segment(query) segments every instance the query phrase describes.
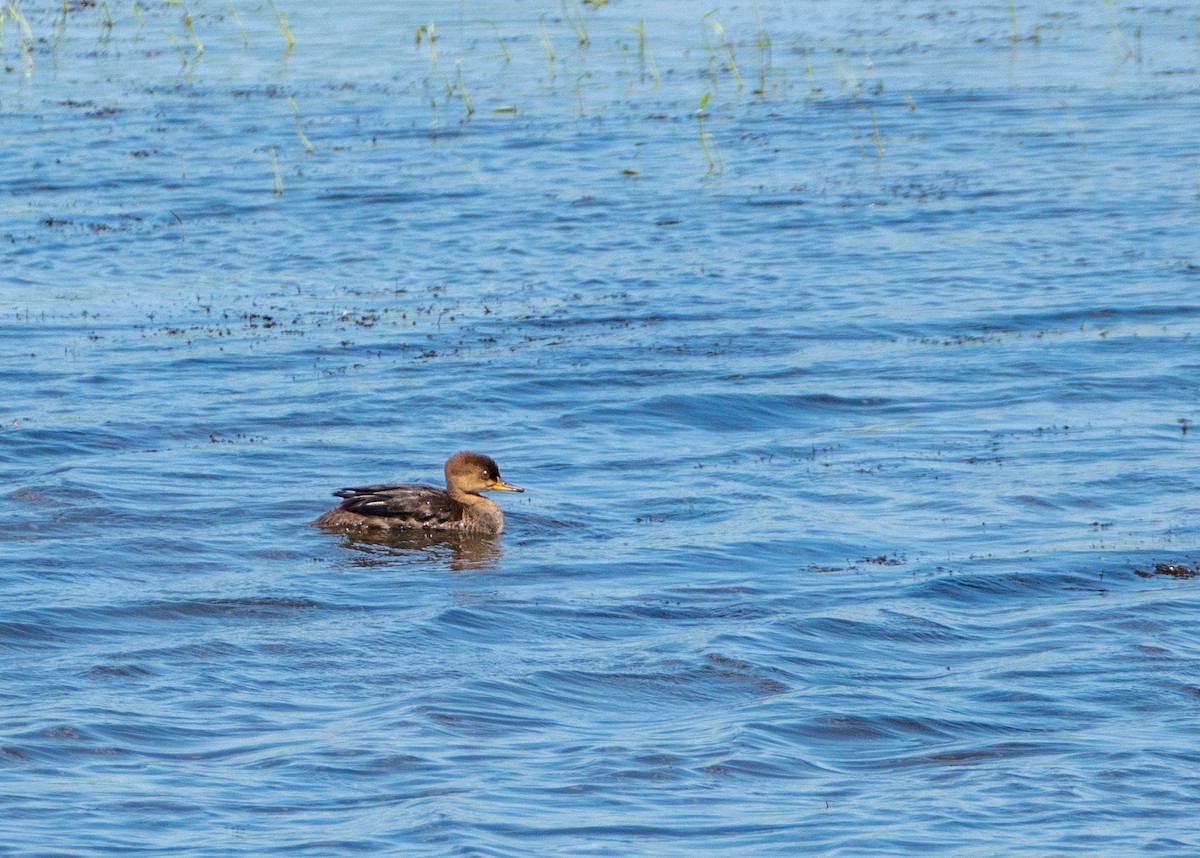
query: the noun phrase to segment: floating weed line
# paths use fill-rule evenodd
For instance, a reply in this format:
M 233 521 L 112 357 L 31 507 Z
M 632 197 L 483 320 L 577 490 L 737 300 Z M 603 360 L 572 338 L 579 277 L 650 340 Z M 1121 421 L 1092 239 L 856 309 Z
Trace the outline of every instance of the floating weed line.
M 287 45 L 286 51 L 289 52 L 293 50 L 295 46 L 294 40 L 287 25 L 286 18 L 277 8 L 272 1 L 270 6 L 274 14 L 276 21 L 282 32 L 285 38 Z
M 290 97 L 286 100 L 293 111 L 294 116 L 295 130 L 297 135 L 305 149 L 306 153 L 310 154 L 315 150 L 307 137 L 304 133 L 301 127 L 298 108 L 293 98 Z
M 180 236 L 180 244 L 185 243 L 186 240 L 183 220 L 175 211 L 170 211 L 170 213 L 178 223 Z

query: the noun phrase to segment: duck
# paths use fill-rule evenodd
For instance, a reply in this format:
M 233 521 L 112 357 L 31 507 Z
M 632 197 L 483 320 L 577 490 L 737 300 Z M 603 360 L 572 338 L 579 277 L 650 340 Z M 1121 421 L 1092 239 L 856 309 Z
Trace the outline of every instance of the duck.
M 485 455 L 464 451 L 452 455 L 444 464 L 446 490 L 423 484 L 380 484 L 336 490 L 333 495 L 343 499 L 340 505 L 322 515 L 312 523 L 318 527 L 345 530 L 372 528 L 415 531 L 452 531 L 497 535 L 504 531 L 504 514 L 496 503 L 481 493 L 488 491 L 524 493 L 524 489 L 503 481 L 496 461 Z

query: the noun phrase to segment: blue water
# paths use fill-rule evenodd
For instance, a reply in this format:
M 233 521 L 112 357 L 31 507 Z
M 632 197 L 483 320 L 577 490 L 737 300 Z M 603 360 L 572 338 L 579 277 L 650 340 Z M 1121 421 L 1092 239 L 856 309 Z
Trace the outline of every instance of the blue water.
M 982 3 L 935 10 L 906 3 L 740 4 L 698 9 L 688 4 L 367 4 L 350 15 L 322 3 L 276 3 L 296 44 L 290 51 L 269 4 L 195 2 L 183 7 L 20 3 L 5 19 L 0 70 L 0 855 L 1194 855 L 1200 852 L 1198 438 L 1200 27 L 1193 10 L 1069 1 L 1055 10 Z M 488 453 L 527 494 L 499 496 L 509 524 L 501 540 L 353 539 L 309 527 L 345 484 L 440 480 L 442 459 L 461 448 Z

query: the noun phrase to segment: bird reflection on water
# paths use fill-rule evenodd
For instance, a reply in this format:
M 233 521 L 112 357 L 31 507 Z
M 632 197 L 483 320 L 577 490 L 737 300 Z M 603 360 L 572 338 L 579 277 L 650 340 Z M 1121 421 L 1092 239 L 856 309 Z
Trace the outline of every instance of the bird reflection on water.
M 361 553 L 361 557 L 352 562 L 355 566 L 395 568 L 398 555 L 405 555 L 409 561 L 418 563 L 443 562 L 453 572 L 490 572 L 498 569 L 503 552 L 499 535 L 472 532 L 365 529 L 344 531 L 343 547 Z

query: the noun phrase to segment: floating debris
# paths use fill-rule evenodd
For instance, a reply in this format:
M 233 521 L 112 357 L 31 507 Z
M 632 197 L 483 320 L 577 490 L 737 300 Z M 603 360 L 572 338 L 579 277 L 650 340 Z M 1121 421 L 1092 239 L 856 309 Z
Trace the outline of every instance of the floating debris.
M 1151 571 L 1141 570 L 1135 570 L 1138 576 L 1144 578 L 1151 578 L 1155 576 L 1163 576 L 1181 579 L 1191 579 L 1200 575 L 1200 566 L 1194 565 L 1163 563 L 1156 563 Z

